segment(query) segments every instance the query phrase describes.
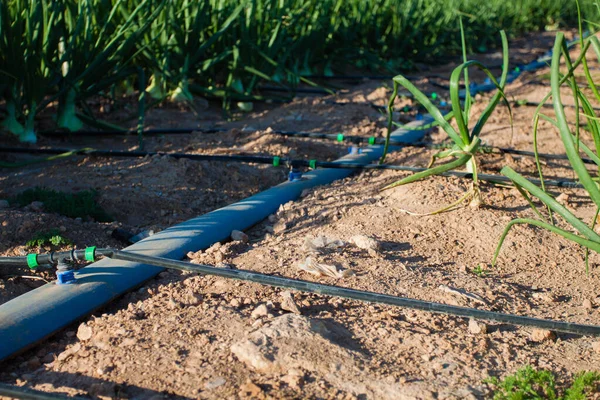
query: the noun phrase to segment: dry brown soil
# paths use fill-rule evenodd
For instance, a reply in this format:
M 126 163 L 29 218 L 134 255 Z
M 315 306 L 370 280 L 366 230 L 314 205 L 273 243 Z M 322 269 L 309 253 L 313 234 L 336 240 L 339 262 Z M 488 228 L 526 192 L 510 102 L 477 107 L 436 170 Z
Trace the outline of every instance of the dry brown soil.
M 555 335 L 524 328 L 296 292 L 290 295 L 278 289 L 195 274 L 167 271 L 99 311 L 2 365 L 0 381 L 52 392 L 96 398 L 203 398 L 430 399 L 489 398 L 491 391 L 484 379 L 490 376 L 503 377 L 526 365 L 553 370 L 561 383 L 579 371 L 600 369 L 600 355 L 595 338 L 564 334 Z M 406 210 L 425 214 L 457 199 L 469 188 L 469 180 L 439 177 L 381 192 L 381 187 L 407 174 L 390 171 L 369 171 L 308 192 L 247 232 L 250 242 L 229 242 L 190 254 L 190 261 L 277 275 L 455 305 L 597 325 L 600 318 L 600 256 L 591 254 L 589 274 L 585 273 L 583 249 L 548 232 L 522 225 L 510 232 L 495 268 L 489 264 L 503 228 L 514 217 L 536 217 L 515 188 L 482 184 L 483 205 L 478 209 L 467 207 L 432 216 L 411 216 Z M 0 255 L 17 255 L 29 252 L 22 244 L 43 226 L 59 228 L 76 246 L 125 246 L 109 236 L 117 226 L 135 233 L 148 229 L 158 230 L 241 199 L 286 179 L 284 170 L 256 165 L 179 161 L 164 157 L 125 159 L 80 157 L 0 172 L 0 198 L 6 198 L 34 185 L 69 191 L 96 188 L 100 204 L 117 219 L 111 223 L 75 220 L 26 207 L 0 210 Z M 165 135 L 146 139 L 146 149 L 217 154 L 267 154 L 305 158 L 334 159 L 345 153 L 345 145 L 242 131 L 243 127 L 353 133 L 368 136 L 384 134 L 385 117 L 362 101 L 384 105 L 390 93 L 381 82 L 368 81 L 349 86 L 338 96 L 300 98 L 286 105 L 257 105 L 257 110 L 232 122 L 223 121 L 216 106 L 210 104 L 196 114 L 166 106 L 153 110 L 148 118 L 150 126 L 224 126 L 232 129 L 222 134 Z M 513 132 L 508 111 L 500 106 L 483 130 L 482 139 L 490 145 L 532 150 L 532 107 L 513 107 Z M 505 90 L 510 99 L 538 100 L 549 90 L 542 70 L 524 75 Z M 536 176 L 532 158 L 499 154 L 480 155 L 481 171 L 497 174 L 504 164 L 525 174 Z M 136 149 L 136 138 L 73 138 L 68 141 L 43 138 L 40 146 L 88 146 L 97 148 Z M 553 34 L 545 33 L 516 41 L 511 50 L 516 63 L 530 60 L 550 47 Z M 595 209 L 582 190 L 552 190 L 570 210 L 589 221 Z M 41 283 L 25 276 L 0 277 L 1 303 Z M 406 148 L 388 157 L 391 163 L 425 166 L 432 150 Z M 540 151 L 562 154 L 561 142 L 549 123 L 540 124 Z M 298 268 L 309 256 L 314 263 L 334 266 L 344 277 L 318 277 Z M 307 248 L 306 242 L 321 236 L 344 242 L 336 248 L 316 250 Z M 563 162 L 547 162 L 543 170 L 548 177 L 572 178 Z M 375 239 L 375 247 L 366 250 L 355 244 L 357 234 Z M 480 114 L 490 95 L 478 96 L 472 115 Z M 438 143 L 447 139 L 443 132 L 433 131 L 427 138 Z M 447 75 L 450 65 L 421 73 Z M 499 62 L 497 53 L 484 58 L 489 62 Z M 424 78 L 417 82 L 426 89 L 429 82 Z M 411 104 L 404 98 L 397 105 Z

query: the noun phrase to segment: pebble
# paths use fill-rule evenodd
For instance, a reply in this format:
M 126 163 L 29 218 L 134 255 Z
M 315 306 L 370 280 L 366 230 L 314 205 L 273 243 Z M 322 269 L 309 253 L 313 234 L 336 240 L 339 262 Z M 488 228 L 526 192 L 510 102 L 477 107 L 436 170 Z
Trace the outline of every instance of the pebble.
M 488 327 L 485 323 L 479 322 L 472 318 L 469 321 L 468 328 L 471 333 L 476 335 L 481 334 L 486 334 L 488 331 Z
M 6 200 L 0 200 L 0 209 L 5 209 L 10 207 L 10 205 L 8 201 Z
M 43 210 L 44 203 L 39 201 L 35 201 L 31 203 L 30 203 L 29 207 L 32 211 L 39 212 Z
M 552 340 L 556 339 L 556 334 L 552 331 L 544 329 L 533 329 L 530 336 L 532 341 L 537 342 L 543 342 L 547 340 Z
M 226 382 L 226 381 L 223 377 L 219 377 L 214 380 L 210 382 L 208 382 L 204 385 L 207 390 L 211 390 L 220 386 L 224 385 Z
M 293 375 L 287 375 L 282 378 L 282 381 L 286 383 L 290 388 L 297 389 L 301 389 L 302 385 L 304 384 L 304 380 L 303 376 Z
M 238 308 L 241 306 L 241 303 L 239 299 L 234 298 L 234 299 L 231 300 L 229 304 L 230 304 L 231 307 Z
M 81 341 L 85 341 L 89 340 L 92 336 L 93 332 L 91 327 L 90 327 L 85 323 L 83 323 L 79 325 L 77 332 L 77 338 Z
M 597 353 L 600 353 L 600 341 L 596 341 L 591 344 L 593 351 Z
M 37 357 L 35 356 L 30 359 L 29 359 L 27 363 L 29 368 L 35 369 L 40 367 L 41 365 L 40 359 Z
M 262 394 L 263 390 L 257 385 L 250 380 L 249 379 L 246 383 L 240 386 L 240 390 L 238 394 L 240 398 L 250 398 L 254 399 L 259 397 Z
M 378 251 L 380 250 L 380 243 L 375 239 L 365 235 L 356 235 L 350 238 L 350 242 L 355 244 L 359 248 L 367 250 Z
M 45 364 L 52 363 L 54 360 L 54 353 L 48 353 L 43 357 L 41 361 Z
M 282 233 L 287 229 L 287 225 L 284 222 L 280 221 L 273 225 L 272 229 L 274 234 L 278 234 Z
M 254 319 L 259 319 L 257 318 L 265 317 L 269 314 L 267 306 L 264 304 L 260 304 L 257 308 L 252 311 L 251 316 Z
M 231 233 L 231 238 L 234 242 L 235 241 L 246 243 L 250 240 L 249 239 L 248 235 L 241 231 L 237 230 L 233 230 Z
M 120 347 L 126 347 L 133 346 L 138 343 L 136 338 L 125 338 L 120 345 Z
M 582 304 L 583 308 L 587 310 L 591 310 L 593 309 L 593 305 L 590 299 L 585 299 Z
M 284 291 L 280 294 L 282 298 L 281 306 L 281 310 L 282 309 L 286 311 L 289 311 L 295 314 L 301 314 L 301 312 L 294 301 L 292 293 L 289 291 Z

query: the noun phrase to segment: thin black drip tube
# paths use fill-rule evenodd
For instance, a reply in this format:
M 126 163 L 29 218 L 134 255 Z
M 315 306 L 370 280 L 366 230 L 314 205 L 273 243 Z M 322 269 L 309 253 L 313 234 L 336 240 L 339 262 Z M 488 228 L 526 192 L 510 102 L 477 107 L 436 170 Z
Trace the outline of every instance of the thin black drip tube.
M 193 272 L 258 283 L 265 285 L 349 299 L 382 304 L 462 317 L 479 319 L 514 325 L 527 326 L 580 335 L 587 335 L 600 336 L 600 326 L 588 325 L 542 319 L 451 305 L 408 298 L 323 284 L 301 280 L 275 276 L 244 270 L 218 268 L 210 266 L 185 262 L 121 251 L 116 251 L 111 255 L 106 255 L 113 259 L 134 262 L 174 269 Z
M 68 396 L 60 394 L 50 393 L 45 392 L 36 390 L 30 388 L 22 387 L 0 383 L 0 395 L 12 398 L 27 400 L 56 400 L 79 399 L 84 399 L 81 397 L 76 397 Z
M 265 130 L 266 133 L 287 137 L 321 139 L 356 144 L 362 144 L 367 143 L 371 145 L 380 145 L 385 144 L 385 138 L 359 136 L 329 133 L 275 130 Z M 178 128 L 166 129 L 153 129 L 144 131 L 143 135 L 176 134 L 186 134 L 199 133 L 210 134 L 226 132 L 229 129 L 221 128 Z M 531 151 L 519 150 L 504 147 L 482 146 L 479 148 L 485 153 L 500 153 L 520 155 L 530 157 L 535 157 L 535 153 Z M 452 145 L 442 144 L 437 144 L 420 142 L 420 143 L 398 141 L 391 139 L 389 145 L 396 146 L 423 148 L 448 148 Z M 137 131 L 77 131 L 77 135 L 103 136 L 106 135 L 137 135 Z M 568 160 L 568 156 L 559 154 L 539 153 L 538 155 L 539 159 Z M 70 134 L 66 132 L 54 131 L 40 133 L 46 136 L 64 136 Z M 593 160 L 586 158 L 582 158 L 582 161 L 587 164 L 596 164 Z M 242 132 L 249 133 L 257 132 L 261 130 L 250 130 L 242 129 Z
M 293 168 L 305 167 L 310 168 L 323 168 L 369 170 L 394 170 L 412 172 L 423 172 L 426 168 L 410 166 L 382 164 L 359 164 L 348 162 L 336 162 L 282 158 L 274 156 L 211 155 L 180 153 L 171 153 L 136 151 L 99 150 L 89 149 L 59 149 L 55 148 L 49 149 L 16 148 L 0 147 L 0 152 L 35 154 L 63 154 L 68 153 L 91 156 L 108 157 L 139 158 L 157 156 L 167 156 L 176 159 L 188 159 L 196 161 L 232 162 L 278 165 Z M 548 186 L 567 188 L 583 188 L 581 184 L 572 180 L 544 180 L 544 184 Z M 478 180 L 499 183 L 511 183 L 510 179 L 502 175 L 478 174 Z M 439 175 L 473 179 L 473 174 L 469 172 L 449 171 Z M 533 184 L 541 185 L 541 181 L 537 179 L 529 179 Z

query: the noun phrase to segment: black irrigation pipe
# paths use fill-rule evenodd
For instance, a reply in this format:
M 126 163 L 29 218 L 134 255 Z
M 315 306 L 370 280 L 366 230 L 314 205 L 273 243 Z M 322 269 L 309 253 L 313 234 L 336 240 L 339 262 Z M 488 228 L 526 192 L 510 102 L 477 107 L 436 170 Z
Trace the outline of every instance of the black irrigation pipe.
M 92 149 L 59 149 L 55 148 L 47 149 L 13 148 L 0 147 L 0 152 L 35 154 L 65 154 L 110 157 L 139 158 L 157 156 L 167 156 L 176 159 L 188 159 L 198 161 L 235 162 L 265 164 L 295 168 L 307 167 L 312 169 L 319 168 L 351 169 L 362 170 L 394 170 L 412 172 L 423 172 L 426 168 L 410 166 L 379 164 L 369 164 L 363 165 L 352 163 L 320 161 L 316 160 L 291 159 L 274 156 L 214 155 L 179 153 L 172 153 L 137 151 L 98 150 Z M 550 186 L 568 188 L 582 188 L 580 184 L 572 180 L 544 180 L 545 185 Z M 478 180 L 501 183 L 512 183 L 508 178 L 500 175 L 478 174 Z M 473 175 L 469 172 L 449 171 L 440 175 L 472 179 Z M 541 182 L 535 178 L 529 181 L 539 186 Z
M 263 86 L 256 89 L 261 91 L 278 92 L 301 93 L 302 94 L 316 94 L 329 95 L 337 93 L 340 89 L 313 88 L 293 88 L 295 89 L 288 88 L 268 86 Z
M 81 397 L 73 397 L 60 394 L 57 394 L 40 391 L 26 387 L 22 387 L 0 383 L 0 396 L 5 396 L 9 398 L 21 399 L 26 400 L 56 400 L 79 399 L 84 399 Z
M 18 263 L 24 266 L 51 264 L 56 263 L 59 259 L 69 261 L 83 260 L 92 262 L 102 257 L 191 272 L 256 283 L 264 285 L 335 297 L 343 298 L 371 303 L 382 304 L 453 316 L 478 319 L 513 325 L 526 326 L 579 335 L 587 335 L 600 336 L 600 326 L 589 325 L 542 319 L 458 306 L 360 290 L 296 279 L 270 275 L 247 270 L 219 268 L 208 265 L 198 264 L 158 257 L 144 255 L 131 252 L 91 247 L 84 250 L 76 250 L 39 255 L 31 254 L 25 257 L 16 257 L 0 258 L 0 265 L 14 265 Z
M 370 137 L 351 135 L 345 135 L 342 133 L 332 134 L 328 133 L 295 131 L 273 130 L 266 130 L 266 133 L 288 137 L 321 139 L 326 140 L 334 140 L 340 142 L 348 142 L 354 144 L 367 144 L 371 145 L 380 144 L 385 144 L 385 138 Z M 175 128 L 173 129 L 153 129 L 144 131 L 143 135 L 178 134 L 185 134 L 200 133 L 209 134 L 226 132 L 230 129 L 222 128 Z M 501 147 L 486 146 L 482 146 L 481 149 L 483 153 L 501 153 L 535 157 L 535 152 Z M 442 144 L 403 142 L 401 141 L 390 140 L 390 145 L 409 147 L 426 148 L 448 148 L 447 145 Z M 137 131 L 85 131 L 77 134 L 102 136 L 107 135 L 137 135 Z M 561 160 L 569 160 L 566 155 L 543 153 L 539 153 L 538 157 L 542 159 Z M 43 135 L 54 136 L 63 136 L 69 134 L 68 132 L 44 132 Z M 582 158 L 582 161 L 587 164 L 595 164 L 594 161 L 588 158 Z M 261 130 L 246 130 L 242 129 L 242 132 L 253 133 Z M 23 152 L 25 151 L 14 150 L 14 152 Z M 8 150 L 1 150 L 7 153 Z
M 245 270 L 218 268 L 210 266 L 185 262 L 121 251 L 114 251 L 112 255 L 107 255 L 112 259 L 135 262 L 186 271 L 257 283 L 265 285 L 342 298 L 372 303 L 376 303 L 461 317 L 473 318 L 515 325 L 527 326 L 572 334 L 600 336 L 600 326 L 587 325 L 534 318 L 471 308 L 455 306 L 403 297 L 353 289 L 301 280 L 269 275 Z

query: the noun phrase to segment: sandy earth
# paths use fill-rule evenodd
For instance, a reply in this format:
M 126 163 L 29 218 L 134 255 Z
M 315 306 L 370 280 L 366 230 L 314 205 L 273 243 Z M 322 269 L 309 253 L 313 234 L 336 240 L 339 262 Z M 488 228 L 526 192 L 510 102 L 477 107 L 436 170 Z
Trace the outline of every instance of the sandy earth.
M 190 273 L 165 271 L 139 288 L 26 352 L 2 364 L 0 381 L 52 392 L 96 398 L 190 398 L 449 399 L 490 397 L 490 387 L 482 381 L 489 376 L 504 376 L 527 364 L 555 371 L 561 383 L 579 371 L 599 369 L 600 355 L 595 338 L 563 334 L 553 335 L 531 329 L 465 319 L 271 288 Z M 504 244 L 497 267 L 489 263 L 503 228 L 514 217 L 535 217 L 516 189 L 482 184 L 483 204 L 478 210 L 466 207 L 438 215 L 421 217 L 404 212 L 430 212 L 459 198 L 468 189 L 469 181 L 439 177 L 382 192 L 381 187 L 407 174 L 390 171 L 370 171 L 308 192 L 247 232 L 248 241 L 230 241 L 188 255 L 192 262 L 242 269 L 448 304 L 598 325 L 600 300 L 599 255 L 592 254 L 589 275 L 585 271 L 582 249 L 543 230 L 520 226 L 514 229 Z M 176 161 L 164 156 L 144 159 L 77 158 L 15 170 L 0 170 L 1 198 L 9 197 L 33 184 L 64 190 L 97 189 L 100 203 L 116 220 L 110 224 L 76 220 L 26 208 L 0 209 L 0 255 L 26 254 L 23 244 L 43 225 L 58 228 L 79 247 L 90 245 L 124 247 L 110 235 L 116 227 L 136 233 L 148 229 L 158 230 L 249 196 L 285 179 L 285 170 L 255 165 Z M 283 106 L 259 105 L 256 111 L 233 122 L 224 122 L 212 104 L 197 115 L 167 107 L 154 110 L 147 119 L 153 126 L 224 126 L 232 129 L 224 134 L 195 134 L 146 138 L 146 149 L 217 154 L 266 154 L 306 158 L 334 159 L 346 153 L 346 145 L 245 132 L 242 127 L 313 130 L 371 136 L 384 134 L 385 118 L 364 101 L 384 105 L 390 92 L 378 81 L 350 85 L 338 96 L 301 98 Z M 513 132 L 508 111 L 499 106 L 480 137 L 490 145 L 532 150 L 532 107 L 513 107 Z M 548 70 L 523 76 L 505 90 L 510 98 L 537 101 L 549 90 L 542 79 Z M 506 164 L 527 175 L 536 175 L 532 158 L 503 154 L 480 155 L 480 170 L 495 174 Z M 136 138 L 79 138 L 68 141 L 44 138 L 39 145 L 135 149 Z M 551 33 L 517 41 L 512 54 L 516 64 L 529 60 L 551 47 Z M 588 221 L 593 215 L 593 206 L 580 190 L 554 190 L 566 206 Z M 1 303 L 44 282 L 20 276 L 0 277 Z M 425 166 L 432 150 L 407 148 L 388 157 L 390 163 Z M 541 152 L 562 153 L 560 140 L 549 124 L 543 123 L 539 132 Z M 337 278 L 313 275 L 298 267 L 310 257 L 313 263 L 332 266 L 345 274 Z M 547 162 L 543 170 L 548 177 L 572 178 L 564 162 Z M 307 243 L 323 236 L 337 243 L 336 248 L 316 249 Z M 489 95 L 479 96 L 472 115 L 481 112 Z M 445 134 L 434 130 L 427 139 L 438 143 L 447 139 Z M 449 65 L 422 74 L 448 74 Z M 427 79 L 418 83 L 428 89 Z M 411 104 L 405 98 L 398 105 Z

